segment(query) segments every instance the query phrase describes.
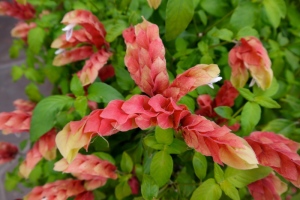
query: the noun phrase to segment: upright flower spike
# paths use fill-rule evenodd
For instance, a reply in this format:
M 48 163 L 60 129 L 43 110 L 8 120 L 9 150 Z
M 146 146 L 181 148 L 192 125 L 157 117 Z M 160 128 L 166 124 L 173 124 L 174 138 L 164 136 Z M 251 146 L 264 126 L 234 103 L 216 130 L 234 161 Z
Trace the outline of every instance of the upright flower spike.
M 21 111 L 28 112 L 32 112 L 36 105 L 36 103 L 26 100 L 20 99 L 18 99 L 13 102 L 13 103 L 16 109 Z
M 229 64 L 232 69 L 231 80 L 232 84 L 237 88 L 244 87 L 248 79 L 248 69 L 252 77 L 253 77 L 253 81 L 250 83 L 257 83 L 259 87 L 260 87 L 264 90 L 270 87 L 272 80 L 273 76 L 273 72 L 271 68 L 271 62 L 267 52 L 260 41 L 260 40 L 254 37 L 246 37 L 241 39 L 237 45 L 229 52 Z
M 274 173 L 270 173 L 267 177 L 252 183 L 248 185 L 248 188 L 250 193 L 254 199 L 255 200 L 281 200 L 281 194 L 282 194 L 287 191 L 287 184 L 281 181 Z
M 176 77 L 171 85 L 165 90 L 163 94 L 167 97 L 171 97 L 176 101 L 177 101 L 182 97 L 186 95 L 189 92 L 195 89 L 200 86 L 208 84 L 211 84 L 220 80 L 222 79 L 219 76 L 220 71 L 217 65 L 213 64 L 208 65 L 204 64 L 199 64 L 189 69 Z
M 300 188 L 300 157 L 297 153 L 298 149 L 300 148 L 300 144 L 288 139 L 283 136 L 276 134 L 272 132 L 262 132 L 256 131 L 258 132 L 252 132 L 250 136 L 245 138 L 250 145 L 254 150 L 258 160 L 261 165 L 268 166 L 273 169 L 287 180 L 294 184 L 296 187 Z
M 83 185 L 82 181 L 78 180 L 68 179 L 64 180 L 60 180 L 50 183 L 45 184 L 47 185 L 42 186 L 38 186 L 36 187 L 24 197 L 24 200 L 64 200 L 74 196 L 79 195 L 86 191 Z
M 34 145 L 32 149 L 28 152 L 25 159 L 21 164 L 19 169 L 19 173 L 22 177 L 27 178 L 28 178 L 31 172 L 39 161 L 43 158 L 47 160 L 51 160 L 55 159 L 56 155 L 56 150 L 55 139 L 56 133 L 54 129 L 48 132 L 41 137 L 40 138 Z
M 9 162 L 14 159 L 18 152 L 18 148 L 14 145 L 10 143 L 6 142 L 4 142 L 0 141 L 0 165 L 5 163 Z
M 130 74 L 133 79 L 143 92 L 147 93 L 148 95 L 153 96 L 156 94 L 162 94 L 165 89 L 169 86 L 169 81 L 168 74 L 166 69 L 165 50 L 163 43 L 159 36 L 159 31 L 157 25 L 151 23 L 144 19 L 143 18 L 143 22 L 133 27 L 124 30 L 123 35 L 127 47 L 126 54 L 124 60 Z
M 97 156 L 91 155 L 87 155 L 77 154 L 77 155 L 74 160 L 70 163 L 65 159 L 64 158 L 59 161 L 55 163 L 54 170 L 56 171 L 60 171 L 66 173 L 70 173 L 75 176 L 79 179 L 81 180 L 85 180 L 85 188 L 88 190 L 93 190 L 104 185 L 106 182 L 108 178 L 115 179 L 117 178 L 116 169 L 114 165 L 107 161 L 99 159 Z
M 14 17 L 18 19 L 24 20 L 28 20 L 32 19 L 35 15 L 35 11 L 34 7 L 30 4 L 29 3 L 23 4 L 18 3 L 17 1 L 13 0 L 13 2 L 3 2 L 5 1 L 0 2 L 0 15 L 5 15 Z
M 29 24 L 25 22 L 19 22 L 11 31 L 11 36 L 17 38 L 19 38 L 25 41 L 25 42 L 27 41 L 27 37 L 29 32 L 31 29 L 36 27 L 36 24 L 34 22 L 30 22 Z

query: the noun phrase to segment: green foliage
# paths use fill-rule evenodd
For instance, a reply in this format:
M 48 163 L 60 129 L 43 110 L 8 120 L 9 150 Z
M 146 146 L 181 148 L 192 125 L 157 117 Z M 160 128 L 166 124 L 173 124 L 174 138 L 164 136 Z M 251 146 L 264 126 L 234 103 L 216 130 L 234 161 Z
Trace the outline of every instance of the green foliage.
M 217 200 L 221 198 L 222 192 L 221 188 L 220 187 L 215 181 L 216 180 L 209 178 L 211 179 L 208 179 L 199 186 L 193 193 L 191 200 L 207 200 L 212 199 Z
M 158 185 L 160 187 L 166 184 L 169 180 L 173 171 L 173 160 L 172 158 L 167 152 L 163 151 L 158 151 L 154 156 L 151 162 L 150 170 L 150 174 L 156 182 Z
M 115 89 L 113 87 L 106 84 L 105 83 L 97 82 L 98 83 L 93 83 L 88 89 L 88 99 L 99 103 L 101 102 L 108 103 L 112 100 L 117 99 L 124 99 L 124 98 L 121 93 L 120 93 Z

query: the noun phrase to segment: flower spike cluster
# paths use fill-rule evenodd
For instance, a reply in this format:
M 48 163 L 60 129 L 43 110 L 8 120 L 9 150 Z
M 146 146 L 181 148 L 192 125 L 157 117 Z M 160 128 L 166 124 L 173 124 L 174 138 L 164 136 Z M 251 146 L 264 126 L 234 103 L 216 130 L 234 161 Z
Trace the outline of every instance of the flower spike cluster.
M 11 31 L 11 36 L 16 38 L 20 38 L 26 42 L 27 40 L 28 34 L 31 29 L 36 27 L 36 24 L 33 22 L 28 23 L 24 22 L 19 22 Z
M 258 132 L 252 132 L 250 136 L 245 138 L 250 145 L 254 150 L 258 160 L 261 165 L 268 166 L 273 169 L 287 180 L 294 184 L 296 187 L 300 188 L 300 157 L 297 153 L 298 149 L 300 148 L 300 144 L 288 139 L 283 136 L 276 134 L 272 132 L 262 132 L 256 131 Z
M 21 164 L 19 168 L 19 173 L 22 177 L 27 178 L 28 178 L 31 172 L 39 161 L 43 158 L 48 159 L 46 160 L 51 160 L 55 159 L 56 155 L 56 147 L 55 142 L 56 130 L 52 129 L 41 137 L 40 138 L 34 145 L 32 149 L 28 152 L 25 159 Z
M 51 200 L 64 200 L 77 195 L 85 195 L 81 193 L 86 193 L 86 191 L 83 185 L 82 181 L 78 180 L 68 179 L 64 180 L 59 180 L 52 183 L 48 183 L 43 186 L 38 186 L 36 187 L 29 193 L 24 197 L 24 200 L 40 200 L 44 199 Z
M 9 162 L 14 159 L 18 152 L 18 148 L 14 145 L 10 143 L 6 142 L 4 142 L 0 141 L 0 165 L 5 163 Z
M 287 184 L 281 181 L 274 173 L 270 173 L 266 178 L 259 180 L 248 185 L 248 188 L 250 193 L 253 197 L 256 200 L 267 200 L 271 199 L 276 200 L 281 200 L 281 199 L 280 195 L 287 191 Z
M 99 72 L 105 65 L 112 54 L 106 50 L 110 47 L 109 46 L 105 39 L 106 32 L 102 23 L 90 12 L 86 10 L 75 10 L 70 12 L 65 15 L 61 22 L 67 26 L 63 29 L 66 33 L 62 35 L 52 42 L 51 47 L 53 48 L 57 48 L 56 54 L 59 54 L 54 58 L 53 65 L 58 66 L 62 66 L 70 63 L 75 62 L 82 60 L 86 60 L 84 67 L 77 74 L 83 86 L 90 84 L 97 78 Z M 78 30 L 72 30 L 76 25 L 80 25 L 82 28 Z M 82 45 L 79 48 L 78 45 Z M 93 50 L 97 48 L 97 51 Z
M 76 158 L 69 164 L 65 158 L 64 160 L 64 158 L 59 161 L 55 163 L 54 170 L 57 171 L 61 171 L 65 173 L 70 173 L 76 177 L 80 180 L 85 180 L 85 181 L 84 185 L 87 190 L 93 190 L 104 185 L 106 182 L 108 178 L 115 179 L 117 178 L 116 169 L 114 165 L 107 161 L 99 159 L 97 156 L 91 155 L 87 155 L 77 154 Z
M 270 59 L 266 50 L 259 39 L 254 37 L 241 38 L 241 39 L 237 45 L 229 51 L 229 64 L 232 69 L 231 80 L 232 84 L 237 88 L 244 87 L 248 79 L 249 75 L 247 70 L 249 70 L 251 75 L 252 75 L 253 79 L 250 84 L 250 86 L 256 83 L 264 90 L 270 87 L 272 82 L 273 74 L 271 67 L 271 63 Z
M 248 169 L 257 167 L 257 161 L 254 153 L 245 140 L 231 133 L 229 129 L 225 127 L 221 127 L 203 117 L 191 114 L 185 105 L 177 105 L 176 102 L 187 93 L 199 86 L 212 83 L 218 77 L 219 71 L 217 65 L 198 65 L 177 76 L 173 83 L 169 84 L 168 76 L 166 70 L 164 55 L 164 47 L 159 37 L 158 27 L 145 20 L 142 23 L 128 29 L 123 34 L 127 47 L 125 62 L 131 75 L 141 89 L 151 97 L 140 95 L 136 95 L 127 101 L 119 100 L 114 100 L 109 103 L 106 108 L 95 110 L 89 115 L 77 122 L 71 122 L 56 136 L 56 144 L 62 155 L 69 163 L 74 159 L 80 148 L 84 147 L 87 149 L 92 137 L 98 135 L 102 137 L 111 135 L 121 131 L 127 131 L 138 127 L 144 129 L 154 126 L 158 126 L 164 129 L 168 128 L 172 128 L 178 131 L 182 131 L 186 143 L 191 147 L 205 155 L 212 156 L 214 160 L 220 164 L 224 163 L 233 167 L 241 169 Z
M 32 102 L 19 99 L 19 100 L 14 101 L 14 105 L 16 109 L 15 111 L 11 112 L 4 112 L 0 113 L 0 130 L 2 130 L 3 134 L 17 133 L 28 132 L 30 127 L 30 123 L 32 114 L 32 110 L 34 109 L 35 105 L 36 104 Z
M 5 15 L 15 17 L 15 18 L 23 20 L 27 20 L 32 19 L 35 15 L 35 11 L 34 7 L 30 4 L 29 3 L 23 4 L 19 3 L 15 0 L 12 1 L 14 2 L 3 2 L 5 1 L 0 2 L 0 15 Z

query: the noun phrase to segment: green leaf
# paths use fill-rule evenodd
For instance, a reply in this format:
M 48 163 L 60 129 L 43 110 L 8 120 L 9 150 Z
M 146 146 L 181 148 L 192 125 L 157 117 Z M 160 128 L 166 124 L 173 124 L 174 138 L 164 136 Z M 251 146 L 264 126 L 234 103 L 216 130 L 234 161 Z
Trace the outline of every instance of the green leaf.
M 42 95 L 39 91 L 39 88 L 33 83 L 31 83 L 27 85 L 25 89 L 25 92 L 27 96 L 28 96 L 31 101 L 37 102 L 41 100 L 42 99 Z
M 207 161 L 205 156 L 195 151 L 193 158 L 193 162 L 192 160 L 194 171 L 197 177 L 201 180 L 203 180 L 205 178 L 207 171 Z
M 254 94 L 252 93 L 251 92 L 249 89 L 243 88 L 238 88 L 239 93 L 246 99 L 249 101 L 253 101 L 254 99 Z
M 258 123 L 261 117 L 261 110 L 260 106 L 256 103 L 252 102 L 247 102 L 244 107 L 241 114 L 241 121 L 242 131 L 243 129 L 244 133 L 249 134 L 254 128 Z
M 216 163 L 214 163 L 214 175 L 216 181 L 218 181 L 216 182 L 220 184 L 224 179 L 224 173 L 220 166 Z
M 291 69 L 295 70 L 299 68 L 299 59 L 300 61 L 299 57 L 294 54 L 290 51 L 286 49 L 285 48 L 284 53 L 287 63 L 293 68 Z
M 18 80 L 22 77 L 24 72 L 23 71 L 22 67 L 18 66 L 13 66 L 11 70 L 12 70 L 11 73 L 11 74 L 13 81 L 17 81 Z
M 203 9 L 208 13 L 211 15 L 219 17 L 221 17 L 227 14 L 228 12 L 229 6 L 227 2 L 222 0 L 201 0 L 200 4 Z
M 130 195 L 131 193 L 131 189 L 127 181 L 122 181 L 124 182 L 120 182 L 115 188 L 115 195 L 118 200 L 120 200 Z
M 209 34 L 211 37 L 215 37 L 226 41 L 232 41 L 233 36 L 233 32 L 227 29 L 218 29 L 214 27 L 209 33 Z
M 174 132 L 172 128 L 167 129 L 163 129 L 158 126 L 156 126 L 155 133 L 155 137 L 157 142 L 163 144 L 169 145 L 173 142 L 174 136 Z
M 220 182 L 220 186 L 221 188 L 227 196 L 229 196 L 231 199 L 236 200 L 240 200 L 239 192 L 238 191 L 229 181 L 225 180 L 221 183 Z
M 281 106 L 275 101 L 271 98 L 269 97 L 263 96 L 259 96 L 254 98 L 254 102 L 258 103 L 259 104 L 264 107 L 269 108 L 280 108 Z
M 131 172 L 133 168 L 133 162 L 130 156 L 125 152 L 123 152 L 121 160 L 121 169 L 122 171 L 127 173 L 131 173 Z
M 84 96 L 85 93 L 83 88 L 82 84 L 77 75 L 73 75 L 73 76 L 72 80 L 71 78 L 70 89 L 72 92 L 76 97 L 79 96 Z
M 156 197 L 157 197 L 159 191 L 159 187 L 156 183 L 155 181 L 150 175 L 144 174 L 141 186 L 141 191 L 142 195 L 145 200 L 152 200 Z
M 221 188 L 220 187 L 215 181 L 215 180 L 211 178 L 209 179 L 208 179 L 204 182 L 194 191 L 192 195 L 191 200 L 217 200 L 221 198 L 222 192 Z
M 109 19 L 111 20 L 104 21 L 103 24 L 105 25 L 105 29 L 107 33 L 105 39 L 110 43 L 114 41 L 118 36 L 122 35 L 123 30 L 127 28 L 128 26 L 128 25 L 125 21 L 118 19 Z
M 278 27 L 280 23 L 280 19 L 285 17 L 286 13 L 286 5 L 284 1 L 285 0 L 264 0 L 263 3 L 264 8 L 267 16 L 271 25 L 275 28 L 277 28 Z
M 226 106 L 221 106 L 214 108 L 214 111 L 220 116 L 226 119 L 230 119 L 233 113 L 233 111 L 230 107 Z
M 194 13 L 194 8 L 193 1 L 172 0 L 168 0 L 166 11 L 166 34 L 165 36 L 168 41 L 176 38 L 180 33 L 186 29 L 193 17 Z
M 187 169 L 185 166 L 179 173 L 176 179 L 176 180 L 178 191 L 176 192 L 180 193 L 180 196 L 185 197 L 187 200 L 188 198 L 196 188 L 195 180 L 187 173 Z
M 46 98 L 40 101 L 34 109 L 33 114 L 30 125 L 30 141 L 34 141 L 38 140 L 41 136 L 47 132 L 52 129 L 52 128 L 55 124 L 56 120 L 56 115 L 65 107 L 70 107 L 73 102 L 73 100 L 71 97 L 58 95 L 54 95 Z
M 191 112 L 194 112 L 195 108 L 195 100 L 187 95 L 185 96 L 184 96 L 177 102 L 180 104 L 182 104 L 186 105 Z
M 185 142 L 176 138 L 175 138 L 172 143 L 168 146 L 166 146 L 164 147 L 166 152 L 170 154 L 180 154 L 186 151 L 188 148 Z
M 274 132 L 280 134 L 286 135 L 292 133 L 295 128 L 296 128 L 296 123 L 298 122 L 291 121 L 287 119 L 275 119 L 271 121 L 261 130 L 264 131 L 269 131 Z
M 259 34 L 256 29 L 250 27 L 250 26 L 246 26 L 242 28 L 238 31 L 238 32 L 236 36 L 236 39 L 239 40 L 244 37 L 248 36 L 252 36 L 259 37 Z
M 100 102 L 108 103 L 113 100 L 117 99 L 121 99 L 123 100 L 124 98 L 121 93 L 119 93 L 116 89 L 109 85 L 101 82 L 97 82 L 90 85 L 90 87 L 88 89 L 88 99 L 99 103 Z
M 98 157 L 103 160 L 106 160 L 115 165 L 115 161 L 113 157 L 109 154 L 104 152 L 96 152 L 92 153 L 92 154 Z
M 239 3 L 237 7 L 235 9 L 230 19 L 230 23 L 233 28 L 237 30 L 239 30 L 244 27 L 250 27 L 254 26 L 255 23 L 257 18 L 257 12 L 259 9 L 257 5 L 258 4 L 253 3 L 250 1 L 239 1 Z
M 151 162 L 150 169 L 150 174 L 154 179 L 156 182 L 160 187 L 167 183 L 169 180 L 173 171 L 173 160 L 171 156 L 167 153 L 164 151 L 158 151 L 154 156 Z
M 162 144 L 158 143 L 154 135 L 148 135 L 144 138 L 143 142 L 144 140 L 145 145 L 151 148 L 158 150 L 162 150 L 164 148 L 164 144 Z
M 263 90 L 255 84 L 255 86 L 253 88 L 253 92 L 255 96 L 262 96 L 271 97 L 276 94 L 279 88 L 279 85 L 276 79 L 274 78 L 276 77 L 273 77 L 271 85 L 268 89 L 264 90 Z
M 229 167 L 225 170 L 225 179 L 229 181 L 232 185 L 238 188 L 241 188 L 246 186 L 251 183 L 261 179 L 269 175 L 269 174 L 272 170 L 271 168 L 262 166 L 259 166 L 258 168 L 247 170 L 241 170 Z
M 28 179 L 32 182 L 37 183 L 37 182 L 41 177 L 43 172 L 42 168 L 41 163 L 40 163 L 36 165 L 30 173 Z
M 208 25 L 207 24 L 207 16 L 203 10 L 199 10 L 201 11 L 198 11 L 198 16 L 199 14 L 200 19 L 204 26 Z
M 32 68 L 27 68 L 25 69 L 24 70 L 24 74 L 27 79 L 35 82 L 42 83 L 44 80 L 44 76 L 41 70 L 39 70 Z
M 83 96 L 80 96 L 76 98 L 74 102 L 74 107 L 77 113 L 82 117 L 84 117 L 86 114 L 88 106 L 88 101 L 87 97 Z
M 16 174 L 18 173 L 11 172 L 7 172 L 6 174 L 5 172 L 5 177 L 4 186 L 6 191 L 10 191 L 15 190 L 18 184 L 20 183 L 21 177 Z
M 125 90 L 129 90 L 133 88 L 135 84 L 130 75 L 128 71 L 123 68 L 117 67 L 115 69 L 115 73 L 117 81 L 118 87 L 119 85 L 121 89 Z
M 45 30 L 39 27 L 35 27 L 37 28 L 30 29 L 29 33 L 28 34 L 28 42 L 29 50 L 34 54 L 38 54 L 40 51 L 44 41 L 45 35 Z

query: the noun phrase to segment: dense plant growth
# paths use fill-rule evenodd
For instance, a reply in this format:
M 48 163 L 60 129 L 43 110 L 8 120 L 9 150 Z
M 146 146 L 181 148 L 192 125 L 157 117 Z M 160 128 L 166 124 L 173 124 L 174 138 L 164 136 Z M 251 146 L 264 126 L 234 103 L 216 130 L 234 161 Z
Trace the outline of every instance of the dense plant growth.
M 13 171 L 6 173 L 5 188 L 9 191 L 16 189 L 19 182 L 32 189 L 23 199 L 137 199 L 265 199 L 298 199 L 300 183 L 300 158 L 297 152 L 300 147 L 299 109 L 300 71 L 299 61 L 300 51 L 300 3 L 292 0 L 104 0 L 71 1 L 67 0 L 20 0 L 11 2 L 0 2 L 0 14 L 14 17 L 20 20 L 11 33 L 15 39 L 9 51 L 12 58 L 18 58 L 20 51 L 25 51 L 26 59 L 22 65 L 12 67 L 12 80 L 17 81 L 24 76 L 30 81 L 25 90 L 29 100 L 15 100 L 16 111 L 0 113 L 0 128 L 4 134 L 29 134 L 30 140 L 21 142 L 20 149 L 30 142 L 31 147 L 26 156 Z M 0 141 L 0 164 L 11 161 L 19 151 L 14 145 Z M 38 86 L 48 80 L 53 86 L 52 95 L 46 97 L 41 94 Z

